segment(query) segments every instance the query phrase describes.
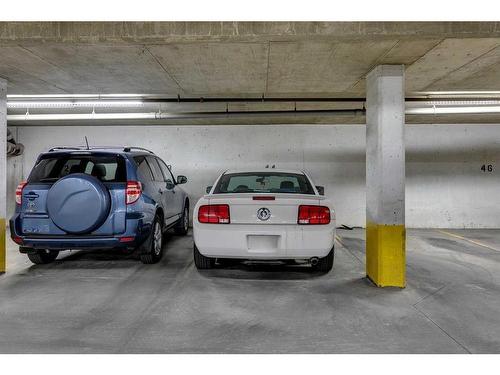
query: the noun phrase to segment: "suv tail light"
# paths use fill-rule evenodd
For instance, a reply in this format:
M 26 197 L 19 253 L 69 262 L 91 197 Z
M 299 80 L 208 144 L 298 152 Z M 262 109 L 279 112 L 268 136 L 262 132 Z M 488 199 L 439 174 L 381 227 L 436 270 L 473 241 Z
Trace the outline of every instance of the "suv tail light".
M 21 205 L 22 203 L 22 195 L 24 187 L 28 184 L 27 183 L 26 181 L 22 181 L 17 187 L 15 193 L 15 198 L 16 204 Z
M 142 185 L 140 182 L 136 181 L 129 181 L 127 182 L 126 191 L 126 204 L 129 205 L 135 203 L 140 197 L 142 193 Z
M 198 221 L 201 223 L 228 224 L 230 223 L 230 216 L 229 205 L 225 204 L 220 205 L 204 205 L 199 207 L 198 214 Z
M 322 206 L 304 205 L 300 205 L 298 212 L 298 224 L 307 225 L 314 225 L 329 224 L 331 219 L 330 216 L 330 211 L 328 207 Z

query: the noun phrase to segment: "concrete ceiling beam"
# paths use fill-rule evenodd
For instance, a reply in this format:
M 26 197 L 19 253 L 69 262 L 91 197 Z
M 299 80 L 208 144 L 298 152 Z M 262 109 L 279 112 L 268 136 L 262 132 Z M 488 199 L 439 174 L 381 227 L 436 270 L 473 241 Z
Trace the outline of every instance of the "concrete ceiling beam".
M 0 22 L 0 45 L 51 43 L 129 43 L 145 44 L 199 41 L 248 41 L 259 42 L 293 40 L 325 39 L 331 41 L 373 40 L 388 39 L 414 39 L 500 37 L 500 22 L 495 22 Z

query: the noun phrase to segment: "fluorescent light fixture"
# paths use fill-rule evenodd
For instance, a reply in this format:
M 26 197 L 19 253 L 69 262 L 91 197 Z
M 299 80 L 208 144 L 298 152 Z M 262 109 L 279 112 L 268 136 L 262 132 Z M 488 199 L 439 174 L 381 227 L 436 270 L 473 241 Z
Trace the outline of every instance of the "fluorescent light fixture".
M 437 106 L 445 107 L 458 106 L 468 107 L 477 106 L 500 106 L 500 100 L 441 100 L 429 99 L 431 100 L 419 101 L 406 101 L 406 108 L 417 108 Z
M 52 121 L 65 120 L 69 121 L 74 120 L 121 120 L 138 119 L 136 120 L 145 119 L 153 119 L 157 118 L 157 113 L 92 113 L 88 114 L 36 114 L 14 115 L 7 115 L 7 121 Z
M 133 101 L 129 100 L 125 100 L 109 101 L 102 100 L 88 101 L 90 100 L 82 101 L 19 101 L 8 101 L 7 108 L 27 109 L 46 108 L 72 108 L 85 107 L 89 108 L 98 107 L 141 107 L 145 104 L 142 101 L 138 100 Z
M 413 95 L 417 95 L 415 96 L 421 95 L 442 96 L 446 95 L 447 96 L 453 96 L 457 95 L 458 96 L 474 96 L 479 95 L 483 96 L 492 95 L 492 96 L 496 95 L 500 95 L 500 91 L 496 91 L 494 90 L 492 91 L 432 91 L 414 92 L 410 94 Z
M 12 94 L 8 94 L 7 97 L 9 99 L 24 99 L 28 100 L 45 99 L 73 99 L 84 98 L 88 99 L 113 98 L 138 98 L 151 96 L 148 94 L 44 94 L 30 95 Z
M 496 113 L 500 113 L 500 106 L 450 106 L 446 107 L 432 106 L 434 107 L 408 108 L 406 110 L 406 114 L 415 115 L 428 115 L 451 114 L 477 114 Z
M 52 98 L 57 99 L 61 99 L 82 98 L 94 98 L 98 99 L 100 95 L 92 94 L 48 94 L 30 95 L 8 94 L 7 97 L 9 99 L 48 99 Z
M 46 102 L 24 101 L 7 101 L 7 108 L 21 108 L 25 109 L 36 108 L 60 108 L 71 107 L 74 103 L 70 101 Z

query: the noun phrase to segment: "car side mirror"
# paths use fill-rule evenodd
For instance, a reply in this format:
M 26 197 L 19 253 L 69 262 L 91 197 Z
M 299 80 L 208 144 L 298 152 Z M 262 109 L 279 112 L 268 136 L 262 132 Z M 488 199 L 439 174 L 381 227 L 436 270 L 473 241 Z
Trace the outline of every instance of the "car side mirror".
M 183 184 L 187 183 L 187 177 L 182 175 L 178 175 L 180 176 L 177 176 L 177 184 Z
M 213 186 L 210 186 L 206 187 L 206 193 L 209 194 L 212 189 Z
M 319 195 L 324 196 L 325 194 L 325 190 L 324 186 L 316 186 L 317 192 L 318 190 Z

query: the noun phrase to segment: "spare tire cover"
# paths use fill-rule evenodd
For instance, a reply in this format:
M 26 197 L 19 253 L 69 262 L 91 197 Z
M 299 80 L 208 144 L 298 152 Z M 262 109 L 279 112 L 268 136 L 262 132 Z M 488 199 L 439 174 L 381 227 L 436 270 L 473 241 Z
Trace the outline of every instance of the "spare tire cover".
M 68 175 L 57 181 L 50 189 L 47 196 L 47 209 L 50 217 L 56 226 L 68 233 L 75 234 L 82 234 L 91 232 L 102 224 L 108 216 L 111 204 L 108 190 L 99 180 L 92 176 L 85 174 L 78 173 Z

